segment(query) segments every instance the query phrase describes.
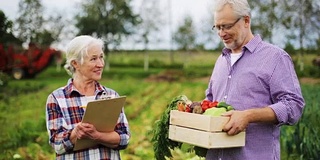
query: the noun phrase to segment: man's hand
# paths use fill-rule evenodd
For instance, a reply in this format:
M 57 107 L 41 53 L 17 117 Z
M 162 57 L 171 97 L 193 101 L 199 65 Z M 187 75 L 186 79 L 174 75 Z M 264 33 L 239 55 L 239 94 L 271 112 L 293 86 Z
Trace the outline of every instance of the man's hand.
M 278 123 L 277 117 L 276 117 L 275 113 L 272 108 L 268 107 L 265 107 L 261 108 L 257 108 L 240 111 L 235 110 L 229 111 L 221 115 L 224 116 L 230 117 L 230 119 L 224 127 L 223 131 L 226 131 L 228 135 L 235 135 L 245 130 L 249 124 L 250 123 L 270 123 L 274 124 Z
M 225 126 L 224 125 L 223 131 L 227 132 L 228 135 L 234 135 L 238 134 L 246 129 L 246 128 L 249 124 L 248 113 L 247 115 L 246 111 L 239 111 L 231 110 L 233 111 L 229 111 L 221 115 L 223 116 L 230 117 L 230 119 Z

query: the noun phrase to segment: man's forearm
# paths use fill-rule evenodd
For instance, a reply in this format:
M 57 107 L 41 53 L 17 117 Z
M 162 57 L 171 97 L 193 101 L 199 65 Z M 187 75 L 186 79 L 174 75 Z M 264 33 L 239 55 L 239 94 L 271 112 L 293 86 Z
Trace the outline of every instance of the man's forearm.
M 278 121 L 276 117 L 275 113 L 272 108 L 268 107 L 263 107 L 265 108 L 258 108 L 246 110 L 246 111 L 248 115 L 249 123 L 259 123 L 257 122 L 266 123 L 277 123 Z

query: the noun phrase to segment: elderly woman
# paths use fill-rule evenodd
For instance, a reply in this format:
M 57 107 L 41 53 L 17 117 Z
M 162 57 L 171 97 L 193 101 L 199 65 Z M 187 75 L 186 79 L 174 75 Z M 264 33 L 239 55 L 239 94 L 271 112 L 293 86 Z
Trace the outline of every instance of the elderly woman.
M 66 86 L 57 89 L 48 96 L 46 106 L 46 123 L 49 136 L 49 142 L 56 152 L 56 159 L 101 159 L 116 160 L 121 159 L 120 156 L 119 150 L 127 148 L 130 136 L 128 123 L 123 108 L 114 131 L 110 132 L 99 132 L 92 124 L 86 123 L 80 123 L 86 109 L 80 106 L 86 106 L 88 102 L 99 99 L 102 95 L 112 97 L 119 97 L 119 94 L 115 91 L 102 85 L 98 82 L 101 78 L 104 66 L 104 57 L 103 48 L 104 44 L 102 40 L 89 36 L 84 35 L 76 37 L 68 44 L 66 52 L 66 63 L 65 68 L 72 77 L 68 81 Z M 93 139 L 100 144 L 97 146 L 78 151 L 73 150 L 76 140 L 83 138 Z

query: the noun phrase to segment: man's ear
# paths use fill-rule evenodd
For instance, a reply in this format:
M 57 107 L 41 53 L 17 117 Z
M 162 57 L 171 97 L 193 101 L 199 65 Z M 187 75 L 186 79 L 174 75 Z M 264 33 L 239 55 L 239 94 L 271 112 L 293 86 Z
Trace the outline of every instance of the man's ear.
M 249 27 L 251 22 L 249 21 L 251 21 L 251 17 L 249 16 L 244 16 L 244 20 L 246 28 L 247 27 Z

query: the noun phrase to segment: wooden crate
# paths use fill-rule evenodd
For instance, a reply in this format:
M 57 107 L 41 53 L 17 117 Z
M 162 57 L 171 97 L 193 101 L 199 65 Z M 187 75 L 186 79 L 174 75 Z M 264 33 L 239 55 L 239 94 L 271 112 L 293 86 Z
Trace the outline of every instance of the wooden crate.
M 183 112 L 175 110 L 171 110 L 170 115 L 169 138 L 170 140 L 186 143 L 197 146 L 205 148 L 223 148 L 240 147 L 245 145 L 245 132 L 242 132 L 234 136 L 230 136 L 226 133 L 222 131 L 224 125 L 228 122 L 229 118 L 227 117 L 214 117 L 206 115 L 203 115 L 192 113 Z

